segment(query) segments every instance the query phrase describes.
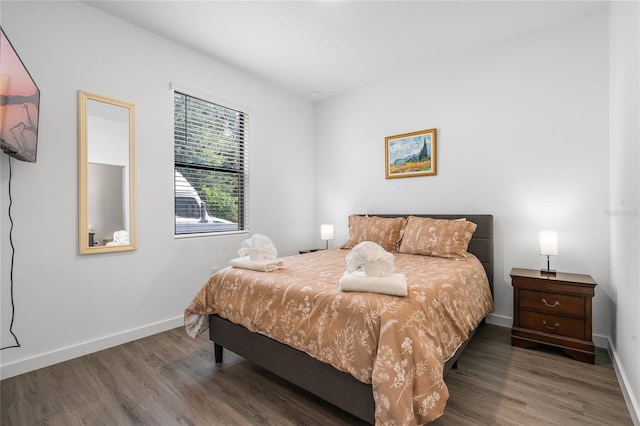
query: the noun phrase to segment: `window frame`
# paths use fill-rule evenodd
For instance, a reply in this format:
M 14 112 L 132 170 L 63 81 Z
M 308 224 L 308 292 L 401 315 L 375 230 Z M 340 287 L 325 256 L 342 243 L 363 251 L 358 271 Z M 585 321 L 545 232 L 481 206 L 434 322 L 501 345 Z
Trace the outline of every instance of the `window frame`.
M 249 233 L 249 160 L 249 146 L 251 130 L 251 112 L 248 107 L 236 104 L 175 83 L 171 83 L 171 94 L 174 161 L 174 184 L 173 199 L 174 213 L 173 230 L 175 239 L 195 238 L 226 235 L 245 234 Z M 242 162 L 241 170 L 232 172 L 215 166 L 210 167 L 185 163 L 180 163 L 176 161 L 175 151 L 176 147 L 175 138 L 176 125 L 175 114 L 175 100 L 176 92 L 188 97 L 194 98 L 204 102 L 210 103 L 229 110 L 240 112 L 244 117 L 246 123 L 242 140 L 242 150 L 241 154 Z M 238 192 L 238 229 L 234 230 L 180 233 L 176 233 L 175 210 L 176 206 L 175 173 L 178 167 L 187 167 L 192 169 L 228 173 L 235 176 L 240 176 L 242 180 L 242 190 Z

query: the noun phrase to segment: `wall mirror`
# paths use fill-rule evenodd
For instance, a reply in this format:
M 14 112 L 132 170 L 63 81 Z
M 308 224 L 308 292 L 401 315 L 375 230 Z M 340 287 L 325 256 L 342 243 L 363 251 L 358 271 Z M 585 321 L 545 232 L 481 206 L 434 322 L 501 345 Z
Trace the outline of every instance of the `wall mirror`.
M 135 105 L 101 96 L 80 91 L 79 96 L 79 246 L 81 254 L 89 254 L 132 250 L 136 250 L 135 167 Z

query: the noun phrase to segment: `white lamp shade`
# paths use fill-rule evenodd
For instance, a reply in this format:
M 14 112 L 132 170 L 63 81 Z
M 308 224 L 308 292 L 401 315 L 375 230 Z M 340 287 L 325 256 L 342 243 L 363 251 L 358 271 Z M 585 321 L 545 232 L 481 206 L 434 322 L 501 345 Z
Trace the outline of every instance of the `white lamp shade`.
M 558 251 L 558 237 L 556 231 L 540 231 L 539 235 L 540 255 L 557 255 Z
M 321 227 L 321 239 L 324 240 L 332 240 L 333 238 L 333 225 L 329 224 L 322 224 Z

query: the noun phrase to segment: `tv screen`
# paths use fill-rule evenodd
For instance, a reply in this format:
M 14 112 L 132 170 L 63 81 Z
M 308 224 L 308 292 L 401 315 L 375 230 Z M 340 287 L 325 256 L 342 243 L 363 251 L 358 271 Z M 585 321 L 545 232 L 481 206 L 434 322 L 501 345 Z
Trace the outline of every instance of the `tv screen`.
M 0 142 L 2 150 L 19 160 L 36 163 L 40 91 L 3 31 L 0 27 Z

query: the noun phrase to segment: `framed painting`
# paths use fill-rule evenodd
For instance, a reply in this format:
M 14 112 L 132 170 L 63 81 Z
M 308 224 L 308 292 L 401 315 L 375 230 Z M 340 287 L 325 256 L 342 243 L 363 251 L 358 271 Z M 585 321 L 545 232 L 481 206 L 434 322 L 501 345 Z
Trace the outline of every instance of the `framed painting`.
M 385 140 L 385 175 L 387 179 L 409 177 L 437 175 L 437 142 L 436 129 L 430 129 L 421 131 L 386 137 Z

